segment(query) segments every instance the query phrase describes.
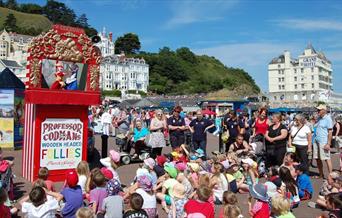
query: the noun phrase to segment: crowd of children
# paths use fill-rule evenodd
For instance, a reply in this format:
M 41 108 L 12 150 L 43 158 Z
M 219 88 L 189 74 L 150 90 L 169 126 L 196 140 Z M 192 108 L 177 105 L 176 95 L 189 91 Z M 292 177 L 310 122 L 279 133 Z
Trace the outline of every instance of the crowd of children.
M 178 150 L 174 151 L 170 154 L 157 156 L 156 159 L 148 158 L 138 168 L 133 182 L 128 186 L 121 184 L 117 170 L 120 160 L 118 151 L 110 150 L 108 158 L 101 159 L 102 168 L 89 169 L 87 162 L 83 161 L 78 164 L 77 168 L 66 173 L 66 179 L 60 192 L 56 191 L 55 185 L 49 180 L 48 169 L 43 167 L 39 171 L 38 179 L 33 183 L 31 192 L 20 200 L 21 212 L 24 216 L 31 218 L 40 217 L 69 217 L 86 218 L 95 217 L 118 218 L 146 218 L 161 217 L 178 218 L 187 217 L 191 218 L 214 217 L 226 217 L 239 218 L 243 217 L 236 193 L 248 193 L 249 215 L 254 218 L 276 217 L 281 218 L 291 218 L 295 217 L 292 212 L 301 202 L 311 199 L 314 191 L 309 177 L 305 172 L 305 166 L 299 163 L 294 164 L 291 158 L 293 154 L 288 152 L 285 156 L 283 165 L 279 167 L 275 166 L 269 168 L 263 178 L 258 174 L 257 163 L 253 155 L 247 155 L 238 158 L 233 151 L 223 154 L 217 153 L 210 159 L 205 158 L 200 148 L 193 153 L 189 153 L 184 145 Z M 329 210 L 329 217 L 341 217 L 342 197 L 342 181 L 340 173 L 334 171 L 323 185 L 316 202 L 309 202 L 309 206 L 323 208 Z M 0 217 L 9 218 L 13 212 L 7 205 L 8 198 L 6 189 L 0 188 Z M 158 214 L 157 206 L 159 201 L 164 211 L 162 214 Z

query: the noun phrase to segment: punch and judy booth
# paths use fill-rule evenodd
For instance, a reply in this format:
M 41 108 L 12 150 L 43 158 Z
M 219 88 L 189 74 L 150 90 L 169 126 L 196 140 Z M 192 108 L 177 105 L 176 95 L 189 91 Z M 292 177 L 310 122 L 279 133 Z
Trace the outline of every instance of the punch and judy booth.
M 49 179 L 56 181 L 60 181 L 65 179 L 65 174 L 66 170 L 76 168 L 79 162 L 86 159 L 87 147 L 88 109 L 88 105 L 96 105 L 100 103 L 99 80 L 99 76 L 101 56 L 99 49 L 93 45 L 91 40 L 85 33 L 83 29 L 58 25 L 55 25 L 51 30 L 33 39 L 29 48 L 27 81 L 25 95 L 25 117 L 24 136 L 23 159 L 23 177 L 31 181 L 36 180 L 40 166 L 49 168 Z

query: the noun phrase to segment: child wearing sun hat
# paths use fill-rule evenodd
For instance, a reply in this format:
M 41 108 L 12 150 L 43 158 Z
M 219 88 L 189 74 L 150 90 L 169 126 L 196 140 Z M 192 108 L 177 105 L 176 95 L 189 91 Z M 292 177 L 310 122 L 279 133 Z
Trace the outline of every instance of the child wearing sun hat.
M 101 159 L 100 160 L 101 164 L 107 168 L 112 172 L 113 176 L 113 178 L 119 181 L 120 183 L 119 173 L 118 175 L 117 171 L 116 171 L 119 166 L 120 162 L 120 155 L 117 151 L 113 150 L 110 150 L 109 152 L 109 156 L 105 158 Z
M 164 167 L 165 172 L 166 172 L 164 176 L 165 177 L 165 181 L 161 181 L 155 188 L 155 190 L 157 190 L 162 187 L 162 191 L 156 194 L 156 197 L 160 200 L 162 201 L 162 205 L 164 210 L 167 212 L 169 211 L 167 205 L 171 205 L 171 199 L 173 196 L 173 188 L 175 184 L 179 183 L 176 179 L 178 173 L 176 168 L 174 167 L 170 164 L 166 164 Z
M 68 172 L 67 171 L 66 180 L 66 185 L 67 185 L 61 192 L 62 195 L 65 202 L 65 204 L 62 210 L 62 213 L 63 217 L 74 217 L 78 209 L 82 207 L 83 205 L 83 195 L 81 187 L 78 184 L 78 176 L 76 172 L 77 171 L 72 170 Z
M 184 206 L 187 202 L 188 200 L 185 194 L 185 186 L 180 183 L 178 183 L 174 185 L 173 190 L 173 198 L 171 199 L 172 203 L 171 204 L 171 208 L 168 214 L 168 216 L 169 218 L 178 217 L 184 217 Z
M 121 190 L 121 185 L 118 180 L 114 179 L 107 181 L 106 190 L 108 195 L 107 197 L 103 199 L 102 208 L 101 212 L 99 213 L 103 213 L 105 214 L 104 218 L 111 218 L 113 217 L 117 218 L 121 218 L 123 213 L 123 198 L 118 194 Z

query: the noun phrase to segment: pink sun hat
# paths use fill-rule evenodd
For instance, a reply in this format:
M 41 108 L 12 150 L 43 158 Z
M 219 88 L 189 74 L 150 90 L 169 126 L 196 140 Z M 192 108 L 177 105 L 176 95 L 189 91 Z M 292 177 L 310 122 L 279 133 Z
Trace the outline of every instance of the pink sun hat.
M 112 160 L 116 163 L 120 162 L 120 155 L 117 151 L 113 150 L 110 150 L 109 153 Z

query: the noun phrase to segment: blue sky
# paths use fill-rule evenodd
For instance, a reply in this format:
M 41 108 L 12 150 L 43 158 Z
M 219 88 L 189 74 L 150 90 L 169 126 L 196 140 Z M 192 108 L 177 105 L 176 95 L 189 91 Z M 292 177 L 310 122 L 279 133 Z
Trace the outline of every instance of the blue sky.
M 302 52 L 310 41 L 317 50 L 322 50 L 333 64 L 334 88 L 336 92 L 342 92 L 342 86 L 338 85 L 342 82 L 342 1 L 294 0 L 283 1 L 259 0 L 228 0 L 224 1 L 216 0 L 186 0 L 182 1 L 166 0 L 61 0 L 78 14 L 86 13 L 90 24 L 100 32 L 104 26 L 108 32 L 113 32 L 114 38 L 128 32 L 133 32 L 139 35 L 143 50 L 153 52 L 164 46 L 174 49 L 184 46 L 188 47 L 197 54 L 205 54 L 216 57 L 229 67 L 237 67 L 245 69 L 255 80 L 262 90 L 268 91 L 267 64 L 272 58 L 278 56 L 285 50 L 289 50 L 294 58 Z M 33 2 L 41 4 L 45 4 L 44 0 L 22 0 L 18 2 Z

